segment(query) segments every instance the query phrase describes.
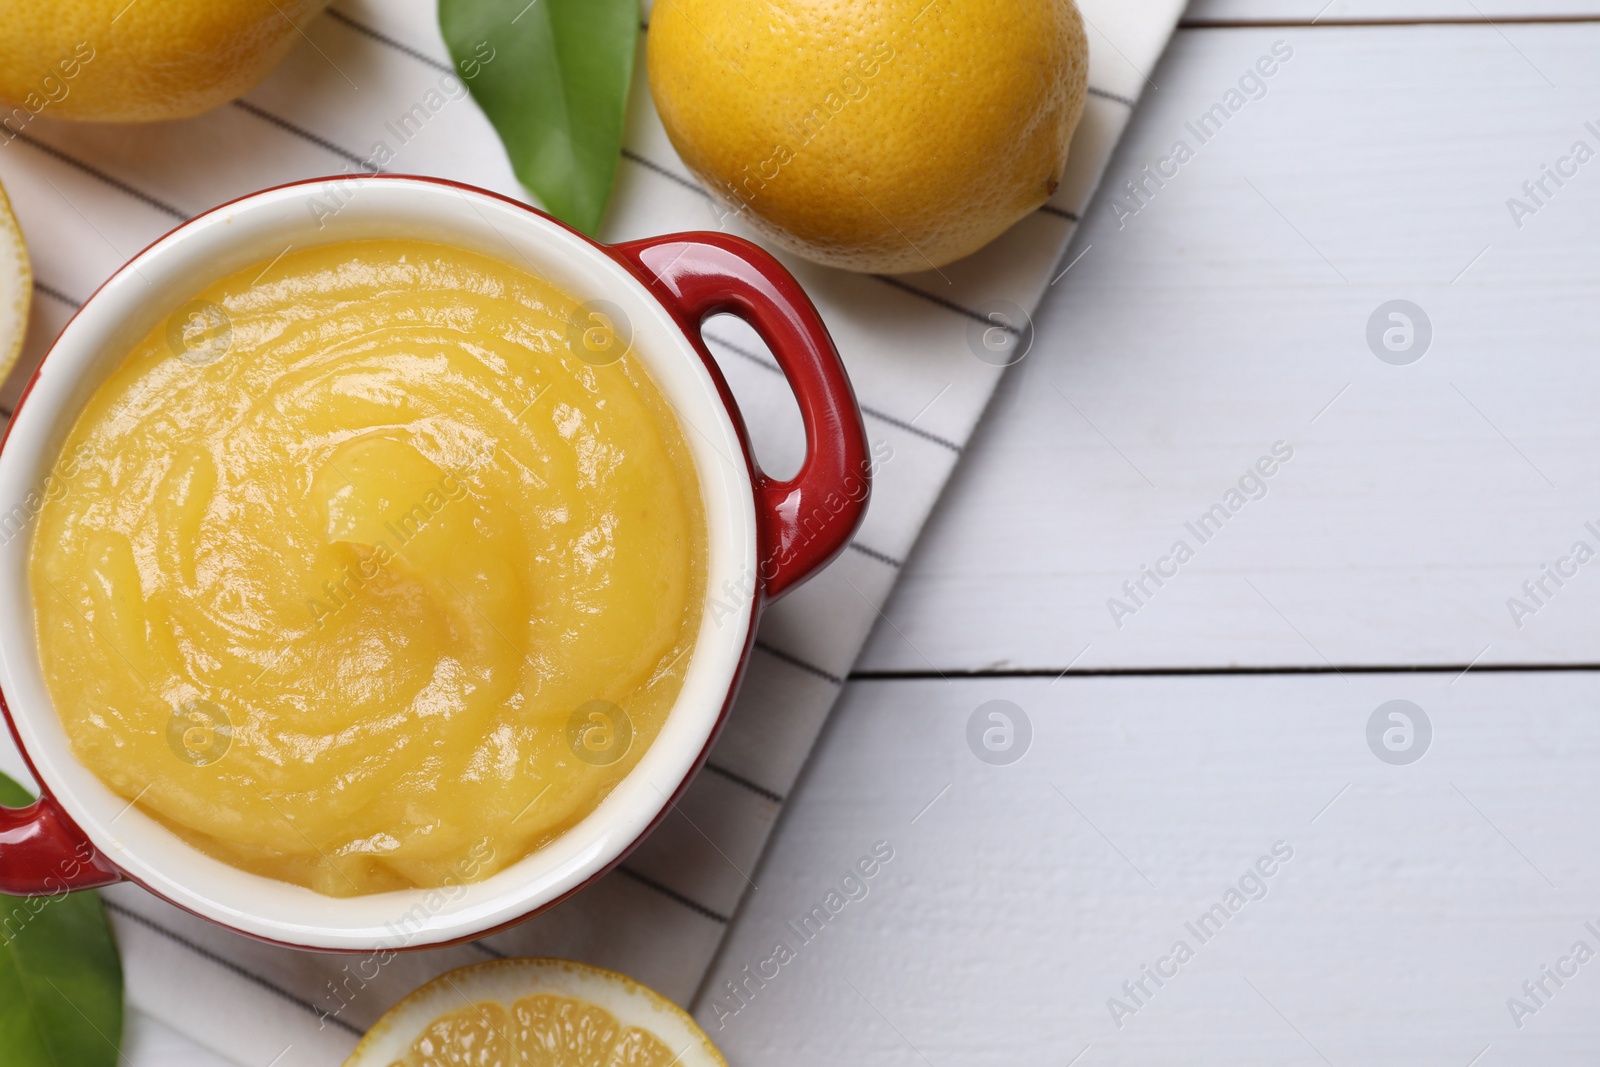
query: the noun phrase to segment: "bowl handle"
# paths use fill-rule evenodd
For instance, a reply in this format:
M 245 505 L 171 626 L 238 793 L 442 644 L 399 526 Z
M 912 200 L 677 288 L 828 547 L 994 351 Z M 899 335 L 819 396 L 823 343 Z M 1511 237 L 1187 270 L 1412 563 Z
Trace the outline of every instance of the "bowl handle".
M 73 890 L 98 887 L 121 881 L 121 874 L 93 845 L 51 798 L 46 797 L 24 808 L 0 808 L 0 893 L 23 897 L 58 895 Z
M 716 367 L 701 338 L 701 324 L 712 315 L 730 312 L 749 323 L 771 350 L 797 398 L 807 440 L 806 458 L 793 478 L 779 482 L 756 469 L 755 498 L 761 545 L 757 577 L 767 599 L 775 599 L 813 575 L 843 550 L 864 517 L 870 493 L 872 467 L 864 425 L 847 374 L 817 310 L 790 273 L 769 254 L 748 241 L 714 232 L 658 237 L 615 246 L 615 251 L 640 275 L 679 322 L 710 367 Z M 745 430 L 719 373 L 713 372 L 742 436 Z

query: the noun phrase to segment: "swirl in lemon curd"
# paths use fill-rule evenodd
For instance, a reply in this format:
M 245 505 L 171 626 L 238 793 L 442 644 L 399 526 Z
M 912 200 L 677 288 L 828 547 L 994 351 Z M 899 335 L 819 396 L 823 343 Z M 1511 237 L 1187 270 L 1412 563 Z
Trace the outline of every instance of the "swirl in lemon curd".
M 678 419 L 613 324 L 535 276 L 485 256 L 416 240 L 355 241 L 290 252 L 216 282 L 141 341 L 89 399 L 61 450 L 79 459 L 64 490 L 41 506 L 29 567 L 40 653 L 48 688 L 77 757 L 115 791 L 207 854 L 244 869 L 337 896 L 476 881 L 522 858 L 591 813 L 655 738 L 680 690 L 704 604 L 706 531 L 697 475 Z

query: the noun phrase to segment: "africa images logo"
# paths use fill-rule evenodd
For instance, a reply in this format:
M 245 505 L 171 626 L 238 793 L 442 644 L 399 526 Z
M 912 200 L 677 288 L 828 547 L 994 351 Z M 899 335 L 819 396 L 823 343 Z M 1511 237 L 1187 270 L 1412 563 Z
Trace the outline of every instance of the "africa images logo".
M 1401 698 L 1384 702 L 1369 715 L 1366 732 L 1369 749 L 1382 761 L 1391 765 L 1402 766 L 1417 762 L 1425 755 L 1431 745 L 1433 733 L 1431 721 L 1425 711 L 1415 703 Z

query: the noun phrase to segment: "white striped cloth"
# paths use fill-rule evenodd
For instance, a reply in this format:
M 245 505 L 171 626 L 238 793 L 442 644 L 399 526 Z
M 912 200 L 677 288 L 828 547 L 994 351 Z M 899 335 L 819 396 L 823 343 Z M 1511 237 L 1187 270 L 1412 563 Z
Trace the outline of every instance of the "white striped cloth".
M 852 375 L 875 449 L 893 454 L 879 469 L 869 514 L 850 551 L 765 616 L 740 699 L 706 769 L 662 827 L 614 874 L 560 907 L 515 929 L 467 946 L 405 954 L 380 967 L 361 957 L 308 954 L 259 944 L 195 919 L 128 885 L 105 891 L 122 944 L 132 1004 L 242 1066 L 328 1067 L 341 1061 L 362 1031 L 403 994 L 449 967 L 506 955 L 556 955 L 614 967 L 690 1005 L 741 903 L 775 820 L 910 549 L 993 391 L 1006 356 L 982 358 L 989 312 L 1007 304 L 1030 311 L 1065 269 L 1068 240 L 1178 18 L 1183 0 L 1079 0 L 1091 31 L 1091 94 L 1063 185 L 1049 204 L 979 253 L 938 273 L 887 278 L 833 272 L 784 257 L 820 308 Z M 186 122 L 142 127 L 95 127 L 52 122 L 47 111 L 0 148 L 0 179 L 10 194 L 34 259 L 37 289 L 25 363 L 0 392 L 0 411 L 7 414 L 33 365 L 75 307 L 132 254 L 175 224 L 220 202 L 281 182 L 368 167 L 381 141 L 386 171 L 440 175 L 524 198 L 493 130 L 471 100 L 446 92 L 451 66 L 436 25 L 433 0 L 342 0 L 307 28 L 306 41 L 247 99 Z M 674 153 L 650 104 L 640 53 L 625 156 L 604 234 L 609 241 L 726 225 Z M 798 414 L 784 380 L 748 327 L 718 319 L 707 330 L 743 409 L 763 464 L 779 475 L 797 466 L 802 442 Z M 412 105 L 444 99 L 418 127 Z M 9 749 L 0 760 L 13 773 L 21 766 Z

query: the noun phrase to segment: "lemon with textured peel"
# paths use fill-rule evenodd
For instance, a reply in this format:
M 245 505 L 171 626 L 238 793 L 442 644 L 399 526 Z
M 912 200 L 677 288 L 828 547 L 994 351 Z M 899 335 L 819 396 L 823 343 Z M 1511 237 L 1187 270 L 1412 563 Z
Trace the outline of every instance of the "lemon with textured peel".
M 25 244 L 4 189 L 0 186 L 0 380 L 4 379 L 16 364 L 26 333 L 32 294 L 32 273 Z
M 890 273 L 932 269 L 973 252 L 1046 202 L 1064 176 L 1069 145 L 1086 100 L 1088 55 L 1084 23 L 1072 0 L 815 0 L 781 5 L 740 0 L 671 0 L 654 7 L 648 43 L 648 81 L 665 129 L 685 163 L 706 186 L 768 238 L 812 260 L 847 269 Z
M 487 962 L 450 971 L 415 991 L 387 1012 L 365 1036 L 343 1067 L 635 1067 L 727 1067 L 724 1059 L 692 1019 L 673 1003 L 622 975 L 575 962 L 550 959 L 512 959 Z
M 328 0 L 10 0 L 0 6 L 0 116 L 11 129 L 21 131 L 35 116 L 105 122 L 143 122 L 189 117 L 243 95 L 264 78 L 301 36 L 301 25 L 325 6 Z

